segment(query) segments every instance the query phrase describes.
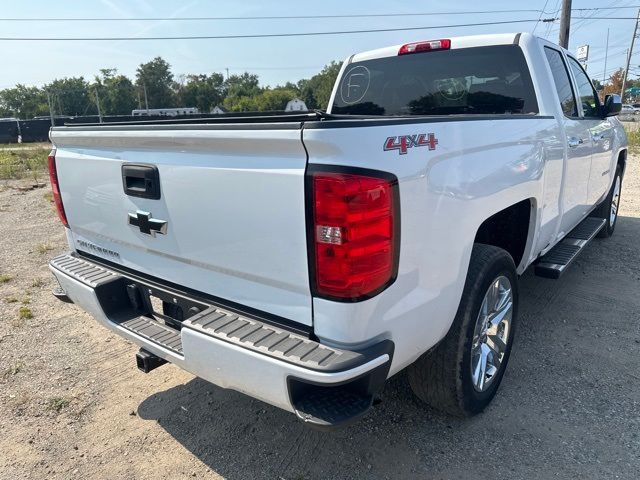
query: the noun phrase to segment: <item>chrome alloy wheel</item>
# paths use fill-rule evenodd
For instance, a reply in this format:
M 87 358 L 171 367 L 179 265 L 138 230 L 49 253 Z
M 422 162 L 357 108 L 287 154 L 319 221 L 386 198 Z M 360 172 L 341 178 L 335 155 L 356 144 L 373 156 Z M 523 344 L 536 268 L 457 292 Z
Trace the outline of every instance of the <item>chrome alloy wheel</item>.
M 494 280 L 485 294 L 475 326 L 471 349 L 471 375 L 473 384 L 476 391 L 483 392 L 488 388 L 498 373 L 506 352 L 509 339 L 513 308 L 513 297 L 511 281 L 505 276 L 500 276 Z
M 611 207 L 609 225 L 612 226 L 616 223 L 615 222 L 618 210 L 620 197 L 621 185 L 621 181 L 620 176 L 617 176 L 611 201 Z

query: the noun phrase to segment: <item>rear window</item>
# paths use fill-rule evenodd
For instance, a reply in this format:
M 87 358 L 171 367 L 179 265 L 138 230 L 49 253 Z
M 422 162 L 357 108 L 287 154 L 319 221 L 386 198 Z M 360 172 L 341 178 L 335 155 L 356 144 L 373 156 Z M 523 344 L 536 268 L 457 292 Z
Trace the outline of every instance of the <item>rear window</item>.
M 504 45 L 428 52 L 383 58 L 353 63 L 347 66 L 338 86 L 332 109 L 334 114 L 375 115 L 385 116 L 402 115 L 498 114 L 538 114 L 538 107 L 528 68 L 520 47 L 513 45 Z

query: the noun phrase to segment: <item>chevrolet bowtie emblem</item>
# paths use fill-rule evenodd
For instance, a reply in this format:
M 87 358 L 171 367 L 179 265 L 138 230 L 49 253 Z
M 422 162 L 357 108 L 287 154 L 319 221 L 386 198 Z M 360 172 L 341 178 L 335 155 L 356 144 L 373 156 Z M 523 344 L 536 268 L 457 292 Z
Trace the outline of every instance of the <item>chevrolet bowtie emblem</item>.
M 167 230 L 167 221 L 153 219 L 151 213 L 138 210 L 135 214 L 131 213 L 128 213 L 128 222 L 130 226 L 139 228 L 141 233 L 155 237 L 156 233 L 166 234 Z

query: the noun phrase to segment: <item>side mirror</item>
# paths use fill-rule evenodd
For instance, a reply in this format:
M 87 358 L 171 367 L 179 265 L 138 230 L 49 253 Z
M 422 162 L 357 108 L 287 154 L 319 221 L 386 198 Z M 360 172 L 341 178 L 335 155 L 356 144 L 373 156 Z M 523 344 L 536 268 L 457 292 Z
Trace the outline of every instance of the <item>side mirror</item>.
M 605 99 L 603 109 L 603 116 L 606 117 L 614 116 L 618 115 L 621 111 L 622 107 L 622 101 L 620 96 L 615 94 L 605 95 Z

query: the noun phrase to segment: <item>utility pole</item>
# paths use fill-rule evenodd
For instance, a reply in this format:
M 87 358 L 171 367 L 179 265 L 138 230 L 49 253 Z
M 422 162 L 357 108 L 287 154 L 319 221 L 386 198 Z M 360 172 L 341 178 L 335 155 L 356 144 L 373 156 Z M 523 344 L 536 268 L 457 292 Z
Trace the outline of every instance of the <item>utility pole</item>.
M 147 95 L 146 84 L 143 84 L 144 96 L 145 102 L 145 106 L 147 115 L 149 115 L 149 111 L 148 100 Z
M 102 115 L 101 113 L 100 102 L 97 87 L 95 87 L 94 90 L 95 95 L 99 119 L 99 123 L 103 123 Z
M 559 44 L 562 48 L 568 49 L 569 42 L 569 38 L 571 15 L 571 6 L 572 0 L 563 0 L 561 18 L 560 28 L 559 33 Z
M 226 79 L 229 80 L 229 68 L 224 69 L 226 70 Z
M 636 18 L 636 22 L 633 35 L 631 41 L 630 49 L 628 51 L 626 65 L 623 75 L 622 86 L 620 95 L 622 100 L 624 98 L 624 94 L 631 58 L 633 53 L 633 49 L 638 28 L 638 23 L 640 20 L 640 8 L 638 14 Z
M 46 92 L 49 106 L 50 118 L 52 128 L 53 127 L 55 126 L 54 116 L 53 107 L 50 94 L 48 90 Z

